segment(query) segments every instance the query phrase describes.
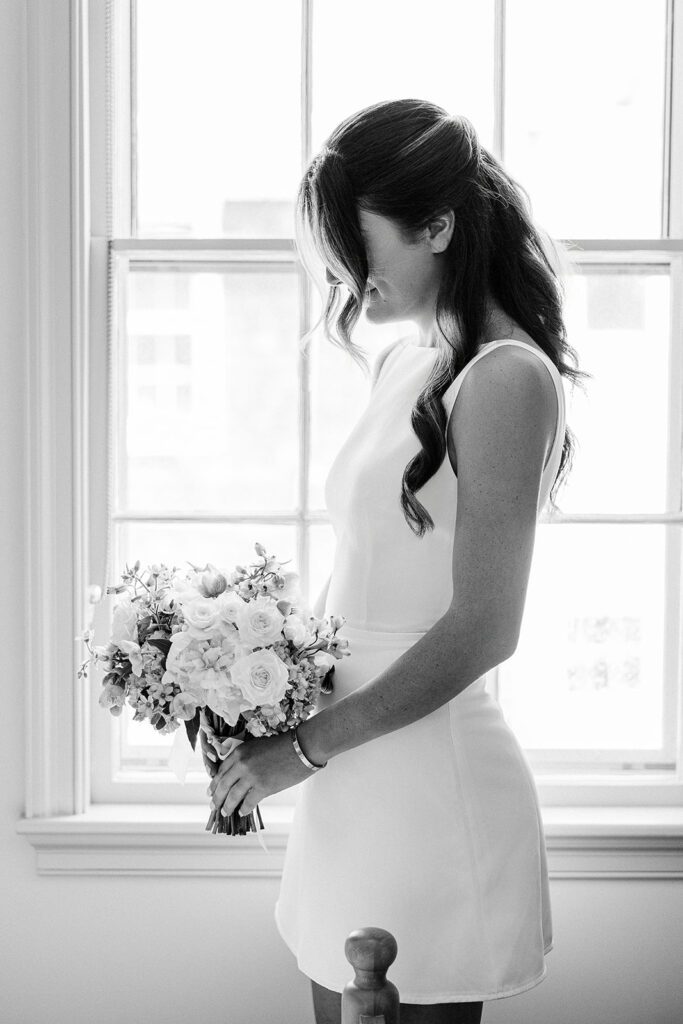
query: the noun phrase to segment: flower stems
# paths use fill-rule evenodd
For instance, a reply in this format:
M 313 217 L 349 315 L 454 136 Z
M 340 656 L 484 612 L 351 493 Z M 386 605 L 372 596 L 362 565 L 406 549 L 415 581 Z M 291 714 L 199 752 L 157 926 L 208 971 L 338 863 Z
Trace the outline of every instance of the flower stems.
M 264 829 L 263 821 L 258 807 L 247 816 L 241 816 L 236 808 L 229 816 L 224 816 L 214 809 L 210 813 L 205 830 L 210 831 L 214 834 L 237 835 L 246 835 L 251 832 L 258 832 L 254 816 L 255 813 L 258 818 L 260 828 Z

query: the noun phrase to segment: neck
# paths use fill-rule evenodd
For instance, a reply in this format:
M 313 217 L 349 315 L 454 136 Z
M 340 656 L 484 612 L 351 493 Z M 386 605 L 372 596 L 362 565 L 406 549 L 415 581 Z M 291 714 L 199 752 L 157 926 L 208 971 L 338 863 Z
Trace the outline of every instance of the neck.
M 514 336 L 515 328 L 514 322 L 508 317 L 497 303 L 490 301 L 482 340 L 484 344 L 502 337 L 510 338 Z M 416 320 L 418 330 L 419 346 L 433 348 L 438 346 L 438 337 L 440 333 L 434 319 Z

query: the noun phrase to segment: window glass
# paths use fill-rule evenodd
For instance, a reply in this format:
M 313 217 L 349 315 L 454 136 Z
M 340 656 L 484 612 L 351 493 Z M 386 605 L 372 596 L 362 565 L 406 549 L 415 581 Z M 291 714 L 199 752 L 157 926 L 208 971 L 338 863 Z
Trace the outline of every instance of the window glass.
M 666 0 L 574 0 L 570 4 L 542 0 L 506 0 L 505 117 L 505 167 L 530 194 L 535 217 L 554 236 L 566 238 L 657 238 L 661 231 L 665 77 Z
M 148 237 L 176 236 L 287 237 L 293 236 L 293 200 L 301 170 L 300 57 L 300 0 L 253 0 L 241 4 L 215 0 L 136 0 L 136 122 L 135 126 L 137 234 Z

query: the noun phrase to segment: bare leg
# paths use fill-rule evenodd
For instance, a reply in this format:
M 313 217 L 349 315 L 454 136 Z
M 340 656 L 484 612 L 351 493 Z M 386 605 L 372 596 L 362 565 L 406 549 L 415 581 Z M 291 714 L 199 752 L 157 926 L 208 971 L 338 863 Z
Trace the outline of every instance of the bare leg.
M 483 1010 L 483 1002 L 473 1002 L 447 1003 L 422 1005 L 414 1004 L 400 1003 L 400 1024 L 480 1024 Z
M 423 1005 L 400 1003 L 400 1024 L 480 1024 L 483 1010 L 483 1002 L 473 1002 L 436 1004 Z M 341 994 L 330 990 L 312 981 L 313 1004 L 316 1024 L 341 1024 Z
M 341 1024 L 341 993 L 330 990 L 311 980 L 315 1020 L 316 1024 Z

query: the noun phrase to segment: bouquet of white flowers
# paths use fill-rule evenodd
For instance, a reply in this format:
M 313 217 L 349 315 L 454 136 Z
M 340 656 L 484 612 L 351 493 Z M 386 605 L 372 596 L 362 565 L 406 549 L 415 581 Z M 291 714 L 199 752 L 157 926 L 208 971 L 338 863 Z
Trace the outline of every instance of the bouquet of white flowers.
M 139 560 L 122 574 L 122 583 L 106 590 L 119 596 L 113 612 L 112 635 L 108 645 L 92 647 L 92 630 L 81 635 L 90 653 L 77 675 L 87 677 L 88 665 L 98 663 L 105 672 L 99 704 L 119 716 L 126 702 L 135 710 L 134 721 L 148 720 L 161 733 L 175 732 L 183 721 L 193 751 L 200 731 L 203 735 L 204 762 L 209 772 L 240 742 L 291 730 L 313 713 L 318 693 L 332 691 L 333 660 L 350 654 L 348 639 L 335 636 L 346 618 L 319 619 L 300 606 L 296 573 L 280 571 L 282 564 L 258 542 L 254 547 L 261 561 L 226 573 L 208 563 L 203 569 L 193 565 L 190 573 L 154 563 L 141 573 Z M 235 836 L 257 830 L 254 813 L 263 829 L 259 807 L 243 818 L 237 808 L 226 818 L 212 810 L 206 829 Z

